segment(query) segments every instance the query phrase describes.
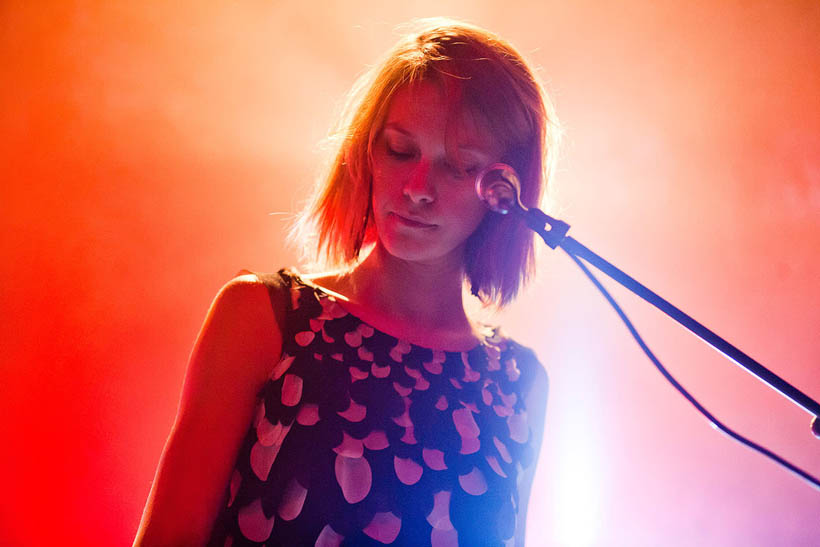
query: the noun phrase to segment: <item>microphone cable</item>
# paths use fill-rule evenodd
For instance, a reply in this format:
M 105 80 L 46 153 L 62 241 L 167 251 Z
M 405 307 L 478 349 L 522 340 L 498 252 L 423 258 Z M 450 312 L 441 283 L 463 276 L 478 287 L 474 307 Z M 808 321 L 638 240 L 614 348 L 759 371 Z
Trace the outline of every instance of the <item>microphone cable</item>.
M 558 245 L 573 260 L 609 303 L 627 328 L 635 341 L 665 379 L 708 420 L 713 427 L 738 442 L 760 453 L 778 463 L 804 480 L 820 491 L 820 480 L 786 460 L 772 451 L 736 432 L 724 424 L 713 415 L 688 392 L 661 363 L 642 338 L 627 315 L 614 298 L 587 266 L 585 262 L 564 246 L 563 242 Z
M 762 454 L 802 478 L 816 489 L 820 490 L 820 480 L 770 450 L 727 427 L 694 398 L 671 374 L 649 348 L 621 307 L 587 266 L 587 263 L 607 273 L 604 269 L 590 261 L 585 262 L 570 246 L 585 250 L 584 246 L 566 234 L 569 228 L 568 223 L 549 217 L 538 208 L 525 208 L 520 201 L 520 180 L 514 168 L 504 163 L 495 163 L 485 168 L 476 178 L 475 188 L 478 196 L 490 210 L 503 215 L 510 213 L 520 215 L 527 226 L 541 236 L 550 248 L 561 247 L 579 267 L 614 309 L 640 348 L 669 383 L 707 419 L 713 427 L 740 443 Z M 808 398 L 765 369 L 768 374 L 787 386 L 804 398 Z M 811 427 L 816 436 L 820 427 L 816 416 Z M 658 308 L 686 326 L 680 319 L 662 307 Z M 652 293 L 636 281 L 631 280 L 646 292 Z M 739 350 L 717 337 L 722 342 L 743 355 Z M 680 315 L 686 315 L 670 305 Z M 634 292 L 646 298 L 634 289 L 629 288 Z M 551 230 L 545 230 L 548 223 Z

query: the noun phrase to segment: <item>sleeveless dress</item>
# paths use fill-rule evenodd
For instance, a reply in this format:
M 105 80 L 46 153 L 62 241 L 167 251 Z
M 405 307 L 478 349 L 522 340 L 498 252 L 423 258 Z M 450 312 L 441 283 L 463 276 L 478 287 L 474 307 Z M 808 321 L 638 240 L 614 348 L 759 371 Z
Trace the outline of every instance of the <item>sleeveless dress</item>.
M 518 525 L 518 478 L 522 470 L 535 464 L 524 399 L 540 364 L 530 350 L 500 336 L 497 330 L 468 352 L 437 351 L 408 343 L 378 330 L 345 311 L 332 296 L 302 281 L 297 275 L 282 269 L 277 276 L 258 276 L 269 286 L 272 301 L 287 293 L 281 357 L 259 395 L 257 412 L 243 443 L 209 545 L 313 545 L 321 547 L 346 545 L 481 546 L 511 545 Z

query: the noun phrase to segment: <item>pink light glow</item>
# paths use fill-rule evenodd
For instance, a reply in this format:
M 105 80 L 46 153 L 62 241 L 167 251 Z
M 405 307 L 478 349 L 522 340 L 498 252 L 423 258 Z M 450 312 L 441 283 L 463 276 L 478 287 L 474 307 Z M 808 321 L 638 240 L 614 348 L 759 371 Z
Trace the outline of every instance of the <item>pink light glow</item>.
M 565 143 L 554 191 L 555 214 L 572 225 L 572 234 L 812 396 L 820 399 L 820 47 L 820 6 L 816 1 L 687 3 L 507 2 L 436 0 L 400 6 L 352 2 L 321 7 L 291 3 L 120 3 L 8 4 L 0 6 L 0 97 L 2 204 L 0 327 L 0 433 L 6 481 L 0 507 L 0 544 L 126 545 L 133 538 L 163 444 L 174 415 L 188 353 L 212 295 L 241 268 L 271 271 L 297 262 L 296 252 L 284 247 L 287 214 L 298 207 L 322 160 L 321 141 L 354 77 L 395 40 L 394 26 L 413 17 L 448 13 L 493 29 L 529 54 L 552 92 L 565 128 Z M 544 446 L 530 508 L 529 541 L 534 545 L 808 545 L 820 539 L 820 495 L 797 479 L 715 432 L 660 378 L 589 284 L 564 256 L 545 251 L 536 285 L 504 316 L 505 330 L 535 348 L 551 375 L 551 392 Z M 657 353 L 705 405 L 738 430 L 820 476 L 820 442 L 809 435 L 809 416 L 617 288 L 615 292 Z

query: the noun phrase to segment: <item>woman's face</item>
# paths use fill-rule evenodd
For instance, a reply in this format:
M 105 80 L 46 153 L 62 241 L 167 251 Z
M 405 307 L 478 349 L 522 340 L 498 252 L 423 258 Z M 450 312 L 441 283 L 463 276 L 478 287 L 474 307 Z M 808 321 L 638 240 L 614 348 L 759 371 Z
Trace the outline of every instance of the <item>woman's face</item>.
M 391 255 L 409 261 L 428 264 L 442 263 L 462 265 L 465 242 L 479 225 L 487 211 L 475 193 L 475 176 L 484 167 L 499 160 L 503 151 L 492 138 L 485 126 L 465 109 L 452 111 L 440 86 L 433 82 L 422 81 L 402 88 L 393 97 L 382 129 L 375 139 L 372 155 L 373 190 L 373 210 L 379 241 Z

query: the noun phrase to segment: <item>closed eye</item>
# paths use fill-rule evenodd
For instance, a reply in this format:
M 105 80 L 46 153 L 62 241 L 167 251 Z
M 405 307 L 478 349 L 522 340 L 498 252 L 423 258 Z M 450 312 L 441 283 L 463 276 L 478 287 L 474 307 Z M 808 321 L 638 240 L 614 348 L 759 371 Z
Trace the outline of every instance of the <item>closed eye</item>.
M 410 159 L 414 157 L 416 153 L 407 151 L 395 149 L 387 145 L 387 151 L 388 155 L 397 159 L 405 160 L 406 159 Z
M 478 171 L 478 166 L 472 166 L 472 165 L 463 167 L 457 166 L 447 162 L 446 166 L 449 171 L 455 176 L 460 178 L 473 177 Z

